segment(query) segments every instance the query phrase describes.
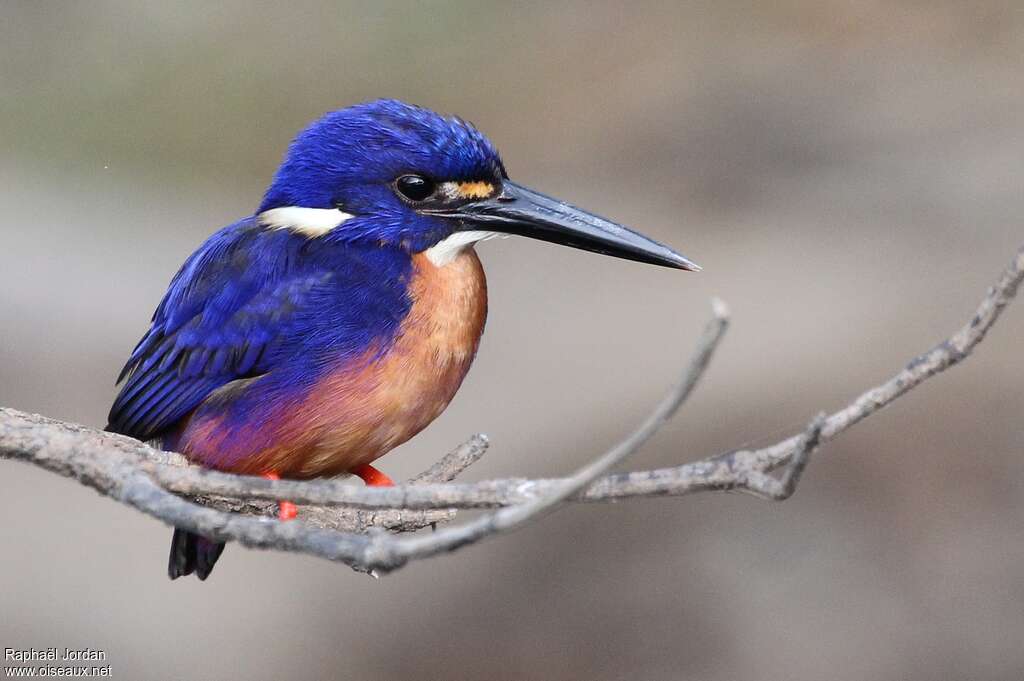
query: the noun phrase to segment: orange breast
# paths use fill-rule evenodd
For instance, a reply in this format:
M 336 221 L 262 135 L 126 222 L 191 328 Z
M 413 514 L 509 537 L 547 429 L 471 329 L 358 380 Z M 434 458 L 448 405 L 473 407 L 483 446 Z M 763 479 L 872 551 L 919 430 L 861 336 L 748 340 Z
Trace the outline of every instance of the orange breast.
M 377 349 L 327 375 L 300 403 L 291 406 L 271 423 L 263 424 L 253 441 L 270 445 L 247 456 L 230 470 L 257 474 L 273 470 L 285 477 L 311 477 L 339 474 L 363 463 L 369 463 L 418 433 L 445 409 L 462 382 L 475 355 L 486 318 L 486 281 L 479 261 L 472 248 L 467 248 L 450 263 L 438 268 L 422 254 L 413 256 L 413 274 L 410 284 L 411 308 L 392 347 L 382 355 Z M 216 443 L 218 433 L 192 433 L 191 441 Z M 217 428 L 217 423 L 193 424 L 196 429 Z

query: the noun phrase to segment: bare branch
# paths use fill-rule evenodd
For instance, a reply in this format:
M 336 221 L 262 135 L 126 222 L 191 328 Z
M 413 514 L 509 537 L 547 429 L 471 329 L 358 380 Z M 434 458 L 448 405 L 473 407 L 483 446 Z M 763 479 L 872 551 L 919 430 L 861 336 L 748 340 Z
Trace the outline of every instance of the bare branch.
M 451 521 L 455 518 L 456 508 L 412 509 L 303 505 L 298 507 L 298 519 L 315 527 L 345 532 L 366 533 L 372 526 L 395 532 L 409 532 Z M 477 434 L 455 448 L 426 470 L 410 479 L 407 484 L 413 485 L 452 480 L 481 458 L 490 446 L 486 436 Z M 201 505 L 231 512 L 271 517 L 277 514 L 277 502 L 218 495 L 195 495 L 190 498 Z M 186 459 L 179 454 L 171 454 L 181 460 L 175 460 L 173 465 L 189 465 Z
M 489 446 L 489 439 L 484 434 L 476 434 L 468 440 L 454 449 L 425 471 L 410 479 L 410 484 L 438 483 L 450 482 L 481 458 Z
M 415 509 L 400 509 L 396 508 L 370 509 L 351 507 L 300 506 L 298 518 L 315 526 L 346 532 L 366 533 L 370 528 L 379 528 L 393 532 L 410 532 L 448 522 L 454 519 L 457 512 L 455 508 Z M 450 482 L 481 458 L 489 447 L 488 437 L 478 433 L 451 451 L 428 469 L 410 479 L 408 483 L 412 485 Z M 262 515 L 272 515 L 276 510 L 275 503 Z
M 465 484 L 447 482 L 481 457 L 487 440 L 478 435 L 408 483 L 392 488 L 363 488 L 335 480 L 279 481 L 220 473 L 191 466 L 180 455 L 158 451 L 128 438 L 6 409 L 0 409 L 0 457 L 23 460 L 78 481 L 172 524 L 221 540 L 237 540 L 249 546 L 308 552 L 364 569 L 392 570 L 411 560 L 455 549 L 494 533 L 511 529 L 569 500 L 595 502 L 633 497 L 676 496 L 706 490 L 741 490 L 771 499 L 785 499 L 793 493 L 812 451 L 927 380 L 970 356 L 1014 296 L 1024 276 L 1024 247 L 983 298 L 971 320 L 948 339 L 918 357 L 889 380 L 869 390 L 835 413 L 815 419 L 802 433 L 765 448 L 732 452 L 675 467 L 600 476 L 635 451 L 671 416 L 694 387 L 726 327 L 724 308 L 719 307 L 682 382 L 629 438 L 570 477 L 555 479 L 504 479 Z M 456 508 L 501 508 L 466 524 L 425 536 L 397 537 L 380 530 L 407 531 L 452 519 Z M 268 513 L 281 498 L 302 504 L 299 522 L 284 523 L 256 516 Z M 788 464 L 779 479 L 770 473 Z M 193 504 L 177 495 L 185 495 L 206 505 Z

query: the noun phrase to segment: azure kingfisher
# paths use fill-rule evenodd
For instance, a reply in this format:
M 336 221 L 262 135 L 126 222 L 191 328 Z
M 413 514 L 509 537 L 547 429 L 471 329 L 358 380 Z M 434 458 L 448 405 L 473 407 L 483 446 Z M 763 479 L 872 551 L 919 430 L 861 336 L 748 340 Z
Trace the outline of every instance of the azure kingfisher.
M 371 486 L 393 483 L 371 463 L 422 430 L 445 409 L 463 380 L 476 353 L 487 311 L 485 276 L 472 245 L 495 235 L 519 235 L 631 260 L 685 270 L 700 269 L 677 252 L 620 225 L 510 181 L 493 143 L 468 122 L 393 100 L 378 100 L 327 113 L 295 137 L 255 213 L 213 234 L 183 263 L 154 313 L 150 327 L 129 358 L 119 378 L 122 385 L 110 411 L 107 429 L 178 451 L 200 466 L 233 473 L 300 479 L 354 473 Z M 209 575 L 224 544 L 176 528 L 170 552 L 169 577 Z M 295 518 L 294 504 L 280 503 L 279 519 Z

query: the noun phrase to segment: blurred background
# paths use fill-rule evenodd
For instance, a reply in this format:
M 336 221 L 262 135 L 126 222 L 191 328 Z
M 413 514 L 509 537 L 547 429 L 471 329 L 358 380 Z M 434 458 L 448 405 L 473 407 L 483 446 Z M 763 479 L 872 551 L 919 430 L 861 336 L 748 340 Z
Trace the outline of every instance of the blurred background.
M 102 427 L 118 373 L 177 266 L 210 232 L 253 211 L 290 137 L 321 112 L 379 96 L 396 97 L 471 119 L 495 141 L 513 178 L 638 228 L 701 263 L 704 273 L 688 275 L 522 240 L 490 241 L 479 248 L 491 285 L 491 314 L 476 366 L 448 411 L 432 427 L 381 462 L 394 478 L 414 474 L 474 431 L 490 434 L 494 447 L 466 479 L 565 474 L 611 444 L 642 418 L 675 378 L 719 294 L 735 312 L 731 332 L 693 401 L 629 467 L 665 466 L 790 435 L 820 409 L 835 409 L 959 327 L 1023 239 L 1024 12 L 1020 3 L 833 1 L 639 3 L 283 3 L 3 3 L 0 29 L 0 404 Z M 708 679 L 1020 678 L 1024 673 L 1024 366 L 1021 357 L 1024 309 L 1013 307 L 969 362 L 927 384 L 820 451 L 796 496 L 782 505 L 725 493 L 567 509 L 519 532 L 376 580 L 318 559 L 229 548 L 210 581 L 166 580 L 169 528 L 71 482 L 17 463 L 1 463 L 0 647 L 88 646 L 105 650 L 116 678 L 209 681 L 241 679 Z

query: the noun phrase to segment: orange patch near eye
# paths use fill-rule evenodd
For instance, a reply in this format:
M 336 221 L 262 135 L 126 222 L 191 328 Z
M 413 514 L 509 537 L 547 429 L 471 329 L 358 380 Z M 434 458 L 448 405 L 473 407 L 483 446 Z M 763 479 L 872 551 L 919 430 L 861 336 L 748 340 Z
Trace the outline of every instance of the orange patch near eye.
M 480 199 L 490 197 L 494 192 L 495 188 L 491 183 L 482 181 L 475 181 L 471 182 L 460 182 L 457 186 L 457 191 L 460 198 L 473 199 Z

